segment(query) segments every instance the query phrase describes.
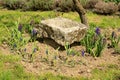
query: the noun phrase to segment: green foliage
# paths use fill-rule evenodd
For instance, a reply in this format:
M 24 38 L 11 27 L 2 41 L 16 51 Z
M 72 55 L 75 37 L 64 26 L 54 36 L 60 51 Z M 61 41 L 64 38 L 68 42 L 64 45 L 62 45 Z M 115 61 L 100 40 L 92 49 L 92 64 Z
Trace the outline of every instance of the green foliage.
M 62 0 L 57 3 L 60 5 L 56 6 L 60 8 L 58 9 L 63 12 L 75 11 L 74 4 L 72 0 Z M 83 6 L 84 8 L 86 5 L 86 3 L 90 0 L 79 0 Z
M 102 51 L 104 48 L 106 43 L 106 39 L 105 41 L 104 38 L 100 32 L 100 29 L 98 28 L 96 28 L 96 31 L 92 26 L 87 32 L 86 36 L 85 37 L 81 42 L 81 44 L 85 46 L 86 50 L 86 52 L 90 54 L 95 57 L 97 57 L 101 56 Z
M 77 55 L 79 56 L 79 53 L 76 51 L 70 48 L 70 47 L 69 43 L 66 43 L 64 47 L 66 51 L 67 55 L 74 55 L 72 56 Z
M 86 8 L 87 4 L 90 0 L 79 0 L 82 5 L 82 6 Z
M 95 44 L 95 48 L 94 49 L 90 49 L 91 52 L 90 52 L 94 57 L 98 57 L 101 56 L 102 51 L 104 48 L 106 44 L 106 39 L 101 36 L 99 36 L 99 37 Z
M 4 7 L 7 7 L 9 9 L 13 9 L 14 10 L 18 9 L 29 10 L 49 10 L 53 9 L 54 5 L 53 7 L 54 3 L 54 0 L 48 0 L 50 1 L 46 0 L 3 0 L 4 4 L 3 3 Z
M 103 0 L 106 2 L 112 2 L 119 3 L 120 1 L 120 0 Z
M 107 2 L 109 3 L 104 2 L 100 1 L 102 2 L 98 2 L 95 6 L 94 12 L 98 13 L 99 14 L 104 14 L 102 15 L 107 14 L 112 14 L 118 11 L 118 5 L 113 2 Z
M 16 22 L 15 25 L 16 25 L 15 28 L 14 27 L 11 31 L 7 32 L 11 35 L 10 36 L 7 42 L 8 42 L 8 43 L 11 48 L 12 49 L 17 50 L 15 51 L 20 50 L 21 47 L 25 45 L 28 41 L 23 38 L 22 33 L 22 25 L 20 25 L 20 24 Z M 21 32 L 19 29 L 20 26 Z
M 25 10 L 52 10 L 54 6 L 53 7 L 54 3 L 54 0 L 30 0 L 30 2 L 29 0 L 23 8 Z
M 8 8 L 9 9 L 13 9 L 14 10 L 18 9 L 22 9 L 22 8 L 25 4 L 26 1 L 24 0 L 2 0 L 4 4 L 3 5 L 3 6 Z
M 74 11 L 74 8 L 72 0 L 61 0 L 61 2 L 59 4 L 60 10 L 64 12 L 73 11 Z
M 119 42 L 120 42 L 120 37 L 117 37 L 116 33 L 114 32 L 113 31 L 110 37 L 111 43 L 111 47 L 117 47 Z
M 92 80 L 92 79 L 99 80 L 97 79 L 104 80 L 119 80 L 120 74 L 119 75 L 120 71 L 118 66 L 118 68 L 114 67 L 111 68 L 107 67 L 106 68 L 104 67 L 106 69 L 102 70 L 95 68 L 97 69 L 93 69 L 92 74 L 93 74 L 91 78 L 89 79 Z M 100 73 L 100 74 L 99 75 L 99 73 Z M 101 75 L 101 73 L 102 73 L 102 74 Z
M 113 49 L 114 47 L 114 49 L 116 53 L 120 53 L 120 51 L 119 46 L 120 48 L 119 44 L 120 40 L 120 36 L 116 36 L 118 35 L 113 31 L 110 37 L 111 45 L 110 45 Z
M 94 43 L 93 39 L 95 35 L 95 33 L 91 27 L 87 32 L 87 34 L 84 39 L 83 39 L 81 43 L 85 46 L 87 54 L 88 53 L 90 53 L 90 49 L 93 49 L 95 46 L 95 41 Z

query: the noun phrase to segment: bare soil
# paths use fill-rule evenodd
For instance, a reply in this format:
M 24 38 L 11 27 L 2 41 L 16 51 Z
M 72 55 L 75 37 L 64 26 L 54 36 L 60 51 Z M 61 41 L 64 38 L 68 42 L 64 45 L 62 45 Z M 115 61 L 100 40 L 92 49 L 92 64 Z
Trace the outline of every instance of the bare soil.
M 32 45 L 36 45 L 38 48 L 37 52 L 33 54 L 33 61 L 31 62 L 27 59 L 29 59 L 29 56 L 25 55 L 23 59 L 20 63 L 24 66 L 25 70 L 29 72 L 32 72 L 39 75 L 40 74 L 42 74 L 48 72 L 52 73 L 56 75 L 59 74 L 67 76 L 85 76 L 90 77 L 92 73 L 92 70 L 98 68 L 96 69 L 103 70 L 109 65 L 116 65 L 119 69 L 120 67 L 120 54 L 118 54 L 114 53 L 114 49 L 113 48 L 109 48 L 108 50 L 107 46 L 103 51 L 101 57 L 97 57 L 95 58 L 86 53 L 85 52 L 85 56 L 83 56 L 82 57 L 81 52 L 84 48 L 85 51 L 85 47 L 82 46 L 77 43 L 78 44 L 72 44 L 71 48 L 76 51 L 79 55 L 71 55 L 69 56 L 67 55 L 65 50 L 61 49 L 62 50 L 57 50 L 57 47 L 60 45 L 55 45 L 57 44 L 53 41 L 49 39 L 45 39 L 42 41 L 36 41 L 35 43 L 33 42 L 28 43 L 25 47 L 27 51 L 25 52 L 28 54 L 30 54 L 31 53 L 34 46 Z M 114 30 L 119 36 L 120 32 L 118 29 L 105 29 L 100 31 L 104 32 L 108 37 L 113 30 Z M 7 54 L 5 53 L 9 54 L 11 53 L 9 48 L 4 46 L 1 46 L 0 49 L 3 52 L 1 53 Z M 48 51 L 48 54 L 46 54 L 46 51 Z

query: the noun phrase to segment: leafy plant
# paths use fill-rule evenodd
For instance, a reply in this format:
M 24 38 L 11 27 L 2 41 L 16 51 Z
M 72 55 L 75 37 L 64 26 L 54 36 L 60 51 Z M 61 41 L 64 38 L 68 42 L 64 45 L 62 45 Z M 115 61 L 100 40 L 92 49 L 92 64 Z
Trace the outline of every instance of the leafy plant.
M 120 37 L 117 38 L 117 36 L 115 32 L 113 31 L 110 37 L 111 43 L 111 47 L 117 47 L 119 42 L 120 42 Z
M 95 57 L 97 57 L 101 56 L 102 51 L 104 48 L 106 44 L 106 39 L 102 37 L 98 37 L 100 38 L 96 41 L 95 48 L 91 50 L 90 50 L 92 55 Z
M 70 47 L 69 43 L 66 43 L 64 47 L 66 51 L 67 55 L 74 55 L 72 56 L 77 55 L 79 56 L 79 53 L 72 49 Z
M 104 48 L 106 44 L 106 40 L 102 35 L 100 31 L 100 28 L 96 28 L 94 31 L 94 28 L 90 28 L 87 33 L 85 37 L 81 42 L 85 47 L 86 48 L 86 52 L 90 54 L 95 57 L 99 57 L 101 55 L 102 51 Z M 83 56 L 83 51 L 82 54 Z
M 110 37 L 111 45 L 110 45 L 113 49 L 114 47 L 115 52 L 120 53 L 119 44 L 120 40 L 120 36 L 118 37 L 114 31 L 113 31 Z
M 38 10 L 52 10 L 53 9 L 54 1 L 52 0 L 47 1 L 49 0 L 29 0 L 23 8 L 25 10 L 35 10 L 33 11 Z
M 86 36 L 84 38 L 81 42 L 81 44 L 85 46 L 87 54 L 88 53 L 90 53 L 90 49 L 93 49 L 95 46 L 95 36 L 94 38 L 95 34 L 95 33 L 92 27 L 87 31 L 87 32 Z
M 13 30 L 8 33 L 10 33 L 10 37 L 9 38 L 8 43 L 11 48 L 12 49 L 17 51 L 20 50 L 21 47 L 25 45 L 28 41 L 25 39 L 24 38 L 22 34 L 22 25 L 17 22 L 15 24 L 15 28 L 11 29 Z
M 21 8 L 25 5 L 26 1 L 27 0 L 2 0 L 3 2 L 3 6 L 8 8 L 9 9 L 13 9 L 14 10 L 19 9 L 23 9 Z
M 103 0 L 106 2 L 112 2 L 119 3 L 120 1 L 120 0 Z

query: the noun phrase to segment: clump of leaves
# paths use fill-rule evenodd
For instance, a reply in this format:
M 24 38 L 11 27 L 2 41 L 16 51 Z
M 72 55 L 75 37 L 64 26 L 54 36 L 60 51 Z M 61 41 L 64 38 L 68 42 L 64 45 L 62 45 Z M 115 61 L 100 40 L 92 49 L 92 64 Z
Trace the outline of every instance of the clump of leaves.
M 66 43 L 64 47 L 66 51 L 67 55 L 74 55 L 72 56 L 77 55 L 79 56 L 79 53 L 76 51 L 70 48 L 70 47 L 69 43 Z
M 102 51 L 104 48 L 106 44 L 106 39 L 105 38 L 101 33 L 100 28 L 97 27 L 96 29 L 92 28 L 89 29 L 85 37 L 81 42 L 85 47 L 86 48 L 86 52 L 90 54 L 95 57 L 99 57 L 101 55 Z
M 117 37 L 117 34 L 113 31 L 110 37 L 111 45 L 111 47 L 117 47 L 119 42 L 120 42 L 120 37 Z
M 113 49 L 114 47 L 115 52 L 120 53 L 119 44 L 120 40 L 120 36 L 116 36 L 118 35 L 113 31 L 110 37 L 111 45 L 110 45 Z
M 106 44 L 106 39 L 102 37 L 98 37 L 100 38 L 96 41 L 95 48 L 90 50 L 92 55 L 95 57 L 97 57 L 101 56 L 102 51 L 104 48 Z
M 8 43 L 12 50 L 16 50 L 14 51 L 20 50 L 21 47 L 25 45 L 28 41 L 23 37 L 22 33 L 22 29 L 23 27 L 21 23 L 20 25 L 17 21 L 15 24 L 16 25 L 15 28 L 13 28 L 10 32 L 9 30 L 10 36 L 7 42 L 8 42 Z

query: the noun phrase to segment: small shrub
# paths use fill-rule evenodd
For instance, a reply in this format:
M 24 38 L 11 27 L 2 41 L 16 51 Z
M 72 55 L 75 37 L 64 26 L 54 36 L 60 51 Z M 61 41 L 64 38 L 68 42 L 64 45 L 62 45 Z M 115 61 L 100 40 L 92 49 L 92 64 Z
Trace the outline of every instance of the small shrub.
M 59 3 L 60 11 L 66 12 L 70 11 L 74 11 L 74 7 L 73 2 L 72 0 L 63 0 Z
M 83 7 L 86 8 L 86 4 L 90 1 L 88 0 L 79 0 Z
M 87 9 L 91 9 L 95 8 L 96 3 L 97 4 L 99 0 L 90 0 L 86 3 L 86 7 Z
M 111 45 L 112 48 L 114 48 L 114 50 L 116 53 L 120 53 L 120 49 L 118 48 L 120 48 L 119 44 L 120 40 L 120 36 L 116 36 L 118 35 L 113 31 L 110 37 Z
M 74 5 L 72 0 L 58 0 L 57 5 L 56 3 L 56 7 L 58 7 L 59 11 L 65 12 L 74 11 L 75 11 Z M 87 2 L 90 0 L 79 0 L 82 6 L 85 7 Z
M 16 25 L 14 29 L 13 28 L 11 32 L 9 32 L 10 34 L 10 36 L 7 42 L 8 42 L 8 44 L 12 50 L 17 51 L 19 51 L 21 47 L 25 45 L 28 41 L 29 40 L 27 40 L 23 37 L 22 32 L 23 26 L 20 24 L 16 22 L 15 25 Z
M 14 10 L 19 9 L 23 9 L 21 8 L 25 5 L 26 1 L 24 0 L 3 0 L 3 6 L 8 8 L 9 9 L 13 9 Z
M 111 47 L 114 47 L 118 46 L 119 40 L 120 42 L 120 37 L 118 37 L 116 33 L 113 31 L 110 37 L 111 43 Z
M 103 1 L 99 2 L 95 5 L 95 7 L 94 11 L 99 14 L 111 14 L 115 13 L 118 9 L 118 8 L 115 3 L 109 2 L 110 3 L 101 2 Z
M 120 0 L 103 0 L 106 2 L 112 2 L 119 3 L 120 1 Z
M 106 3 L 101 1 L 99 2 L 95 5 L 95 10 L 93 10 L 97 13 L 102 14 L 112 14 L 118 11 L 118 7 L 115 3 L 111 2 Z
M 35 10 L 33 11 L 38 10 L 51 10 L 55 7 L 53 6 L 54 4 L 54 0 L 31 0 L 27 2 L 23 8 L 23 10 Z
M 102 52 L 102 51 L 104 48 L 106 44 L 106 39 L 105 39 L 103 35 L 102 37 L 102 35 L 99 28 L 96 28 L 94 31 L 94 28 L 90 28 L 87 33 L 85 37 L 82 41 L 81 43 L 85 46 L 86 50 L 86 52 L 90 54 L 95 57 L 97 57 L 101 56 Z

